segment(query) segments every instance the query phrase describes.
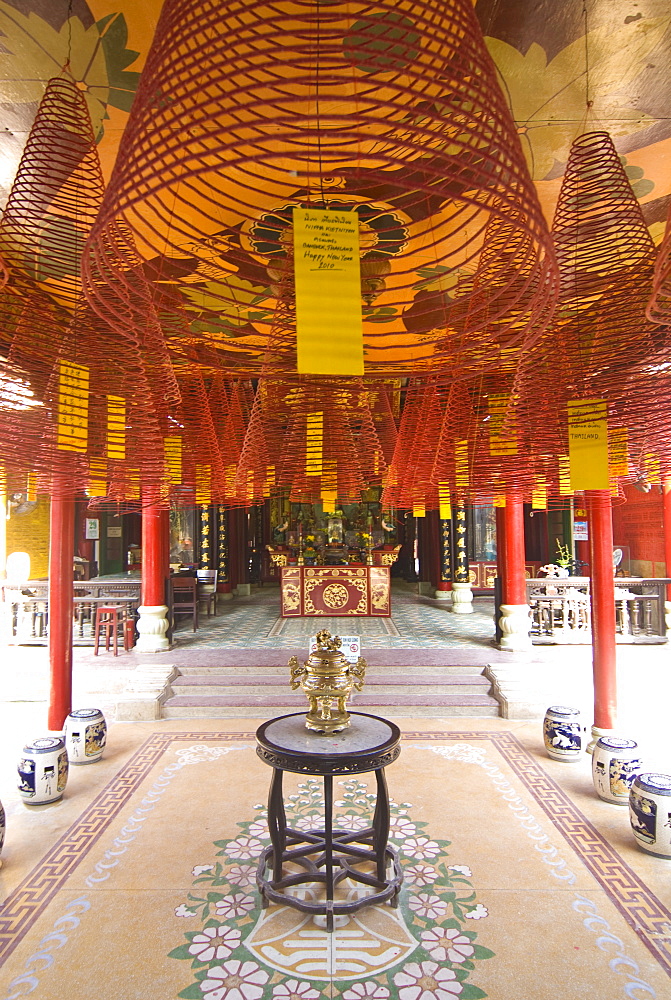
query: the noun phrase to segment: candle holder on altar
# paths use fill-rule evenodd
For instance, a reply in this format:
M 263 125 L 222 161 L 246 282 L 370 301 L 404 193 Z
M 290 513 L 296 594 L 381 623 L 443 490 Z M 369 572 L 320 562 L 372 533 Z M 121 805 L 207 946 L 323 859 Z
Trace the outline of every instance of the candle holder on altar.
M 288 664 L 291 671 L 291 686 L 293 691 L 300 686 L 308 697 L 309 705 L 305 726 L 310 730 L 330 735 L 350 726 L 350 716 L 345 705 L 352 689 L 359 691 L 363 688 L 367 663 L 360 656 L 355 664 L 349 663 L 341 651 L 341 639 L 322 629 L 316 636 L 317 648 L 311 652 L 304 664 L 300 665 L 296 657 L 291 657 Z

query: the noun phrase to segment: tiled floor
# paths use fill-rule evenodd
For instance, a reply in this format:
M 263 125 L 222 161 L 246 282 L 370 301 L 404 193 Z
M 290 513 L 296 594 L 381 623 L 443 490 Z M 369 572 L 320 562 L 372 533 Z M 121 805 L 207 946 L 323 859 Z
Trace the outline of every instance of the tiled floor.
M 392 595 L 392 618 L 320 618 L 318 627 L 337 633 L 346 627 L 349 632 L 359 633 L 366 648 L 428 648 L 439 647 L 464 648 L 475 644 L 491 649 L 494 607 L 490 599 L 478 598 L 473 614 L 455 616 L 450 610 L 448 601 L 417 595 L 406 585 L 394 583 Z M 194 634 L 188 621 L 180 622 L 176 633 L 180 648 L 195 645 L 201 648 L 229 647 L 290 648 L 304 645 L 307 637 L 315 632 L 315 618 L 278 618 L 279 594 L 277 587 L 264 587 L 256 591 L 252 597 L 219 602 L 219 614 L 215 617 L 200 616 L 198 632 Z
M 229 721 L 187 728 L 177 723 L 114 725 L 101 763 L 73 769 L 63 802 L 30 809 L 9 795 L 9 831 L 0 883 L 4 897 L 0 926 L 2 1000 L 27 996 L 60 1000 L 89 995 L 127 1000 L 313 1000 L 323 997 L 351 1000 L 445 1000 L 488 996 L 495 1000 L 567 997 L 589 1000 L 669 996 L 671 964 L 671 863 L 642 854 L 631 838 L 626 809 L 600 802 L 591 790 L 588 758 L 574 765 L 552 761 L 543 753 L 539 725 L 498 720 L 403 720 L 402 756 L 386 770 L 392 799 L 392 834 L 406 873 L 399 907 L 377 906 L 338 920 L 333 936 L 326 933 L 322 921 L 276 905 L 262 911 L 254 884 L 256 857 L 268 840 L 265 803 L 270 771 L 254 752 L 255 723 Z M 365 776 L 337 779 L 339 821 L 353 830 L 370 821 L 370 784 Z M 313 780 L 294 776 L 285 789 L 290 817 L 297 826 L 313 826 L 320 811 L 320 788 Z
M 327 935 L 322 922 L 285 907 L 261 908 L 253 877 L 257 855 L 268 842 L 265 805 L 271 771 L 255 754 L 254 732 L 261 719 L 112 723 L 102 762 L 72 769 L 62 802 L 30 808 L 17 795 L 15 765 L 23 740 L 40 734 L 48 688 L 46 649 L 2 649 L 0 795 L 7 812 L 7 832 L 0 875 L 0 1000 L 64 1000 L 94 994 L 109 1000 L 463 1000 L 486 996 L 496 1000 L 636 1000 L 671 996 L 671 862 L 644 854 L 633 841 L 626 808 L 606 804 L 593 793 L 588 755 L 573 765 L 550 760 L 543 749 L 541 720 L 398 718 L 403 735 L 401 757 L 386 769 L 392 805 L 393 841 L 406 871 L 398 910 L 385 905 L 362 910 Z M 399 636 L 362 633 L 371 657 L 392 663 L 414 648 L 430 658 L 447 656 L 453 644 L 459 657 L 492 658 L 490 609 L 457 618 L 436 602 L 400 593 L 393 617 Z M 277 620 L 269 590 L 259 598 L 236 600 L 195 634 L 181 629 L 171 655 L 238 657 L 246 649 L 260 659 L 279 647 L 305 647 L 305 631 L 269 636 Z M 623 715 L 635 735 L 654 732 L 668 740 L 669 649 L 618 649 Z M 581 694 L 589 708 L 589 648 L 536 649 L 526 666 L 552 678 L 555 702 Z M 135 654 L 96 657 L 80 650 L 75 653 L 75 701 L 97 691 L 105 700 L 134 680 Z M 342 825 L 355 830 L 370 820 L 369 775 L 339 779 L 336 788 Z M 286 808 L 296 826 L 314 826 L 321 807 L 318 785 L 299 775 L 287 777 Z M 413 618 L 420 622 L 405 646 L 404 632 Z

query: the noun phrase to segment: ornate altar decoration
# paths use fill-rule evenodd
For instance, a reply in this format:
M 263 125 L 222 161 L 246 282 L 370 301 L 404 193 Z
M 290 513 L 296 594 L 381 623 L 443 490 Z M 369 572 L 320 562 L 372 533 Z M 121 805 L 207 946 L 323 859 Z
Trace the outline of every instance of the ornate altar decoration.
M 363 504 L 336 506 L 332 512 L 324 502 L 320 505 L 288 503 L 283 514 L 273 526 L 272 541 L 266 547 L 272 566 L 338 567 L 391 566 L 396 561 L 401 547 L 396 541 L 396 523 L 392 511 L 383 512 L 378 499 L 380 490 L 372 490 Z
M 359 691 L 363 688 L 367 666 L 365 659 L 359 657 L 356 664 L 349 663 L 341 651 L 341 639 L 325 629 L 316 633 L 317 647 L 301 667 L 295 655 L 289 661 L 292 691 L 301 687 L 309 700 L 309 708 L 305 724 L 307 729 L 331 735 L 350 726 L 350 716 L 346 708 L 347 699 L 353 689 Z
M 282 617 L 343 617 L 358 616 L 389 617 L 391 613 L 391 593 L 389 565 L 336 567 L 295 565 L 281 568 L 280 596 Z

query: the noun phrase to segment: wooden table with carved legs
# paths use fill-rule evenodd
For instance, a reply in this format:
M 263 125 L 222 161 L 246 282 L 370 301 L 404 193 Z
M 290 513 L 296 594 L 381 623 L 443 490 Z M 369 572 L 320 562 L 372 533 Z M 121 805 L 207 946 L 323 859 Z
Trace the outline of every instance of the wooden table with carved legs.
M 386 902 L 395 907 L 403 878 L 396 850 L 388 844 L 390 811 L 384 768 L 395 761 L 400 752 L 400 731 L 395 724 L 380 717 L 351 712 L 351 727 L 329 736 L 309 731 L 302 713 L 283 716 L 264 723 L 257 731 L 257 755 L 273 768 L 268 803 L 268 816 L 271 844 L 261 855 L 256 880 L 265 906 L 270 902 L 285 904 L 306 913 L 325 915 L 327 931 L 333 931 L 335 915 L 352 913 L 365 906 Z M 360 831 L 333 829 L 333 776 L 352 775 L 375 771 L 377 792 L 371 827 Z M 293 829 L 287 825 L 283 794 L 283 775 L 285 771 L 324 778 L 324 825 L 308 830 Z M 337 886 L 346 879 L 355 885 L 368 887 L 371 891 L 353 898 L 356 894 L 350 891 L 337 898 Z M 300 898 L 291 888 L 303 885 L 322 888 L 323 898 Z

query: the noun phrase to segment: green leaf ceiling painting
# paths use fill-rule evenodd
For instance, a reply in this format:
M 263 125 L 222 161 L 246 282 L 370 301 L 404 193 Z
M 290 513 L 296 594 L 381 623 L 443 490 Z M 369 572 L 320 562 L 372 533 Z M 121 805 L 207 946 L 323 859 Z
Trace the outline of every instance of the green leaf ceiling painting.
M 643 0 L 635 5 L 626 0 L 514 0 L 476 0 L 475 9 L 512 110 L 546 216 L 551 218 L 570 142 L 584 127 L 607 129 L 624 157 L 655 240 L 660 240 L 671 191 L 671 121 L 668 110 L 671 69 L 671 10 L 666 0 Z M 2 124 L 0 136 L 0 201 L 4 203 L 45 83 L 66 65 L 86 95 L 105 173 L 109 174 L 161 6 L 161 0 L 145 0 L 142 4 L 121 0 L 0 0 L 0 34 L 3 53 L 0 77 Z

